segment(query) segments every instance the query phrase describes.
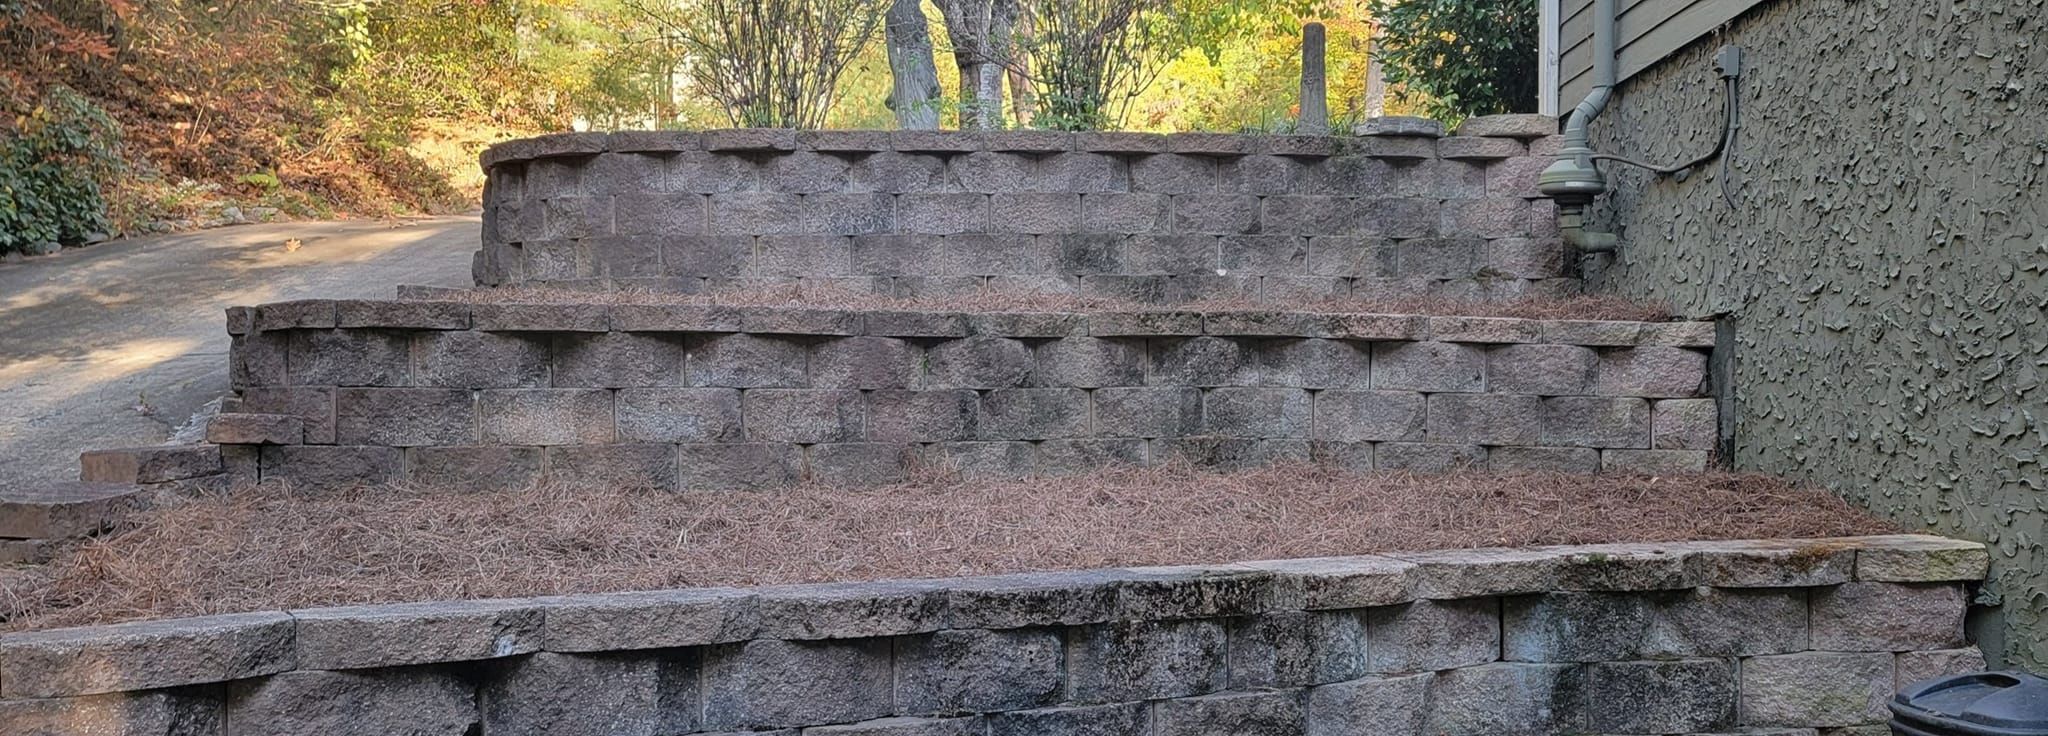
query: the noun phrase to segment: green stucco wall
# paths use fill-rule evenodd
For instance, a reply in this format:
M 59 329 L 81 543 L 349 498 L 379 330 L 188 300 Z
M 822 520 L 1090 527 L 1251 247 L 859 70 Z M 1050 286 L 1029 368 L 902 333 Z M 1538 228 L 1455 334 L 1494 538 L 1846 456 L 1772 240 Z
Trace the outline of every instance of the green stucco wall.
M 1710 59 L 1721 42 L 1745 46 L 1744 111 L 1730 206 L 1713 171 L 1681 183 L 1614 169 L 1616 190 L 1597 219 L 1621 229 L 1624 251 L 1586 263 L 1592 289 L 1666 300 L 1687 316 L 1730 314 L 1736 321 L 1734 466 L 1818 482 L 1910 527 L 1991 543 L 1995 570 L 1982 599 L 2003 604 L 1975 629 L 1990 656 L 2048 672 L 2048 397 L 2048 43 L 2048 0 L 1773 0 L 1622 85 L 1614 106 L 1593 127 L 1601 150 L 1669 162 L 1704 152 L 1718 135 L 1722 101 Z

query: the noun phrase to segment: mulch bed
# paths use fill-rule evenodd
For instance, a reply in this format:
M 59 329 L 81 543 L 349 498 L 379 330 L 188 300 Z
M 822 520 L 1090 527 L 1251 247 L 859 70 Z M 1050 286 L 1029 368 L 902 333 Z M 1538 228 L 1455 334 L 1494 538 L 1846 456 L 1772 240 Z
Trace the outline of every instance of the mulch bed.
M 231 612 L 368 603 L 964 575 L 1123 566 L 1208 563 L 1448 548 L 1858 535 L 1895 531 L 1831 494 L 1757 475 L 1705 474 L 1646 476 L 1349 474 L 1318 466 L 1286 466 L 1228 474 L 1181 467 L 1115 470 L 1078 478 L 1000 482 L 921 481 L 864 490 L 812 487 L 761 493 L 576 492 L 546 487 L 511 493 L 473 494 L 389 488 L 301 495 L 273 488 L 243 489 L 150 512 L 117 534 L 81 544 L 47 565 L 0 575 L 0 629 L 23 630 Z

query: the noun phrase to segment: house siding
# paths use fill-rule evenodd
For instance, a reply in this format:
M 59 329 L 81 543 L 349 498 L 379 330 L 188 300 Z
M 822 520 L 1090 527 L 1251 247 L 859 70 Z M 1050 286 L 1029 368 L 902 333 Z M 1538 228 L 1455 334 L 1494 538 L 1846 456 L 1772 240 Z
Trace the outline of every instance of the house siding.
M 1901 0 L 1773 0 L 1738 19 L 1722 39 L 1703 38 L 1629 79 L 1593 130 L 1598 149 L 1639 159 L 1680 160 L 1710 148 L 1720 129 L 1723 100 L 1710 60 L 1721 42 L 1744 46 L 1743 120 L 1728 203 L 1717 170 L 1678 182 L 1612 166 L 1615 189 L 1594 220 L 1621 233 L 1622 251 L 1586 263 L 1589 290 L 1669 301 L 1684 316 L 1730 315 L 1734 325 L 1734 467 L 1821 483 L 1905 527 L 1985 541 L 1992 550 L 1993 569 L 1979 602 L 2003 604 L 1982 613 L 1973 630 L 1993 660 L 2048 671 L 2048 296 L 2048 42 L 2048 4 L 2041 0 L 1963 0 L 1933 4 Z
M 1618 0 L 1617 75 L 1622 81 L 1633 77 L 1729 22 L 1765 0 Z M 1592 0 L 1563 0 L 1559 38 L 1561 105 L 1568 108 L 1584 97 L 1591 87 L 1592 45 Z

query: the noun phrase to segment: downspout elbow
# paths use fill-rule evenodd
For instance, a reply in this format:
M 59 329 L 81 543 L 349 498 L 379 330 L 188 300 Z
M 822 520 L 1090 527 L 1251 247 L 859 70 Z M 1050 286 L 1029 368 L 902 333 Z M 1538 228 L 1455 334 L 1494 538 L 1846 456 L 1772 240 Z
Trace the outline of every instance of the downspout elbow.
M 1611 253 L 1619 250 L 1619 240 L 1615 233 L 1591 229 L 1585 225 L 1583 210 L 1561 211 L 1559 215 L 1559 226 L 1562 239 L 1571 250 L 1580 253 Z

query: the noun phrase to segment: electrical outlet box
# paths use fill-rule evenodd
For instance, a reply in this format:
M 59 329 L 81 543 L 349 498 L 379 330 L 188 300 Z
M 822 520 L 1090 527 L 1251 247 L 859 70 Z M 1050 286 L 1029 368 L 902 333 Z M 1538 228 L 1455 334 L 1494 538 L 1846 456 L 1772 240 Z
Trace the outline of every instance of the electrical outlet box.
M 1732 45 L 1725 45 L 1718 49 L 1714 57 L 1714 67 L 1719 73 L 1722 78 L 1733 78 L 1741 76 L 1742 58 L 1742 48 Z

